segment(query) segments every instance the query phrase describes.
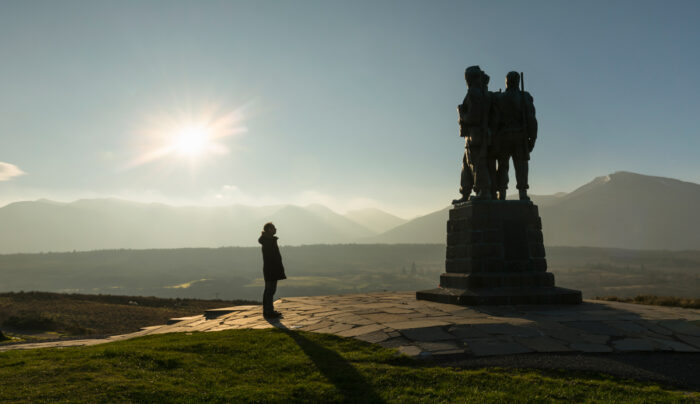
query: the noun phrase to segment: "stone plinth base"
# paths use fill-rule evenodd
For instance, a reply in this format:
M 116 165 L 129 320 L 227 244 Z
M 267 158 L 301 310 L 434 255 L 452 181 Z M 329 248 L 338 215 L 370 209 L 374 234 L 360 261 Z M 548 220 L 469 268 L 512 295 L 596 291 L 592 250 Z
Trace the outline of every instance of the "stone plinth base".
M 581 291 L 556 287 L 519 287 L 517 288 L 482 289 L 467 289 L 439 288 L 415 292 L 417 299 L 449 304 L 466 305 L 504 305 L 527 304 L 578 304 L 582 302 Z
M 580 291 L 555 287 L 554 275 L 548 272 L 543 242 L 542 225 L 537 206 L 529 201 L 504 201 L 488 200 L 463 203 L 450 210 L 447 226 L 446 272 L 440 276 L 440 288 L 416 292 L 417 299 L 465 305 L 530 304 L 578 304 L 583 300 Z

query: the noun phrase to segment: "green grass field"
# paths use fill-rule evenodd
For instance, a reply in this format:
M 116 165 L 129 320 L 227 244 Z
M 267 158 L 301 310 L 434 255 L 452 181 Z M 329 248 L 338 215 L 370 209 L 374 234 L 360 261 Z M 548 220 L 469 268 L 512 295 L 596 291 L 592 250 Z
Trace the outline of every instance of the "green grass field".
M 699 393 L 669 390 L 660 386 L 618 379 L 603 375 L 565 372 L 496 369 L 464 370 L 433 366 L 398 355 L 394 351 L 359 341 L 321 334 L 274 329 L 270 330 L 238 330 L 210 333 L 172 334 L 152 336 L 92 347 L 0 352 L 0 401 L 17 403 L 56 402 L 146 402 L 151 403 L 172 402 L 195 403 L 282 402 L 389 402 L 396 403 L 479 402 L 695 402 L 700 399 Z

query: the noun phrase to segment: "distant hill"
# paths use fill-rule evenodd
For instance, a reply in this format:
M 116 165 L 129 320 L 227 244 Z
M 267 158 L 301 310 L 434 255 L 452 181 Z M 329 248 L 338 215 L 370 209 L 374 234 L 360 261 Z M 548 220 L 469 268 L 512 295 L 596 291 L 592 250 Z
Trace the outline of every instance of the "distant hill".
M 341 215 L 321 205 L 298 206 L 284 205 L 257 207 L 238 205 L 219 207 L 177 207 L 161 204 L 146 204 L 113 199 L 93 199 L 65 203 L 43 200 L 14 203 L 0 208 L 0 253 L 85 250 L 127 248 L 133 249 L 235 246 L 255 246 L 263 224 L 270 220 L 277 224 L 281 245 L 357 243 L 445 243 L 445 229 L 449 207 L 408 221 L 376 209 L 364 209 Z M 697 212 L 700 201 L 700 185 L 668 178 L 656 177 L 626 172 L 618 172 L 597 178 L 572 192 L 531 197 L 539 207 L 543 222 L 546 245 L 608 247 L 636 249 L 700 249 L 700 216 Z
M 657 177 L 625 172 L 617 172 L 607 176 L 597 178 L 568 194 L 563 193 L 547 196 L 533 196 L 533 201 L 539 206 L 544 228 L 545 243 L 549 245 L 608 247 L 639 249 L 668 249 L 673 250 L 700 249 L 700 216 L 697 212 L 700 205 L 700 185 L 669 178 Z M 401 226 L 370 238 L 371 242 L 388 243 L 445 243 L 445 226 L 448 208 L 415 219 Z
M 407 220 L 398 217 L 378 209 L 370 208 L 357 210 L 349 211 L 344 216 L 377 233 L 382 233 L 407 222 Z
M 553 245 L 615 247 L 639 249 L 700 249 L 700 216 L 697 211 L 700 206 L 700 185 L 669 178 L 649 176 L 627 172 L 617 172 L 608 176 L 598 178 L 563 197 L 556 203 L 542 209 L 545 243 Z
M 263 223 L 273 221 L 277 226 L 281 244 L 347 243 L 377 234 L 367 228 L 320 205 L 302 207 L 286 205 L 259 207 L 237 205 L 221 207 L 177 207 L 160 204 L 146 204 L 113 199 L 93 199 L 65 203 L 43 200 L 12 203 L 0 209 L 0 253 L 86 250 L 124 248 L 170 248 L 191 247 L 250 246 L 256 245 Z
M 446 243 L 446 223 L 450 206 L 441 210 L 416 218 L 379 235 L 363 240 L 364 242 L 373 243 Z

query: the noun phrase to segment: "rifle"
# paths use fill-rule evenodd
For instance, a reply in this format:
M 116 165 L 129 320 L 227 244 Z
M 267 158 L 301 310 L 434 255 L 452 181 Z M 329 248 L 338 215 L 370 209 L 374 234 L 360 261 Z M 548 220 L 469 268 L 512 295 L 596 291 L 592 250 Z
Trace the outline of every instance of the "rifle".
M 523 140 L 525 148 L 525 153 L 527 158 L 529 159 L 530 150 L 529 149 L 529 140 L 528 119 L 527 106 L 525 97 L 524 82 L 524 73 L 520 72 L 521 97 L 522 107 L 522 117 L 524 128 L 524 135 Z

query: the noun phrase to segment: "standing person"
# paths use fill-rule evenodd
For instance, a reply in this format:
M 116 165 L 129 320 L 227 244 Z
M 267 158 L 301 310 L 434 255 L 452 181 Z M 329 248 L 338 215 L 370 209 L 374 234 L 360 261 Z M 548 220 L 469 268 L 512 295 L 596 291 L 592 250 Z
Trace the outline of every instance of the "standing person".
M 269 222 L 264 225 L 262 234 L 258 240 L 262 246 L 263 264 L 263 272 L 265 283 L 265 287 L 263 297 L 263 316 L 267 318 L 274 318 L 279 317 L 283 314 L 274 310 L 273 303 L 273 297 L 276 291 L 278 280 L 286 279 L 281 256 L 277 242 L 276 229 L 273 223 Z

